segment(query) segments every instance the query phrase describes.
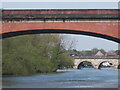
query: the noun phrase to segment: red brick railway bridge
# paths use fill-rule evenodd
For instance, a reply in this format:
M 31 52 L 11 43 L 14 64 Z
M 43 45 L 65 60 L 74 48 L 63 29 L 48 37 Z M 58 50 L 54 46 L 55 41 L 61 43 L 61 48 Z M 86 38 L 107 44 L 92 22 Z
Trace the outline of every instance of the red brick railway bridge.
M 34 10 L 2 10 L 2 22 L 0 22 L 1 24 L 0 23 L 2 30 L 0 31 L 1 35 L 1 38 L 5 38 L 14 36 L 30 34 L 47 33 L 64 33 L 75 34 L 79 34 L 93 36 L 103 38 L 114 41 L 120 43 L 120 35 L 118 27 L 119 25 L 119 18 L 118 13 L 119 15 L 119 10 L 117 9 L 77 9 L 48 9 L 36 10 L 32 9 Z

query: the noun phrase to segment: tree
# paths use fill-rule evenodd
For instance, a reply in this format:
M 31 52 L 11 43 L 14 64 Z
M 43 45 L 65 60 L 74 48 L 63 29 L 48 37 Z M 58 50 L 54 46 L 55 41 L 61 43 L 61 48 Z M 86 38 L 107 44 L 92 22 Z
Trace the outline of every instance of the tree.
M 40 73 L 51 72 L 55 71 L 60 67 L 68 67 L 72 65 L 73 65 L 73 63 L 72 58 L 69 57 L 65 55 L 64 50 L 65 50 L 64 46 L 64 42 L 63 44 L 61 36 L 57 35 L 47 34 L 39 34 L 35 35 L 28 35 L 20 36 L 9 38 L 4 39 L 3 42 L 3 49 L 2 47 L 3 55 L 3 74 L 6 75 L 24 74 L 35 73 L 39 72 Z
M 94 55 L 100 50 L 98 48 L 94 48 L 90 51 L 92 51 L 92 55 Z

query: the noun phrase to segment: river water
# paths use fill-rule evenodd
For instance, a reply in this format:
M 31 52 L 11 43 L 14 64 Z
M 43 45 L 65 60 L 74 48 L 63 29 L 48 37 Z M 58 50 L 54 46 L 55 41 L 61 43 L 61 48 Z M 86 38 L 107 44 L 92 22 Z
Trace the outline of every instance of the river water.
M 65 72 L 63 73 L 44 74 L 39 74 L 31 76 L 24 76 L 8 77 L 4 77 L 3 80 L 3 88 L 118 88 L 118 71 L 112 70 L 101 70 L 89 69 L 83 68 L 85 69 L 78 69 L 80 70 L 71 69 L 59 70 L 56 72 Z

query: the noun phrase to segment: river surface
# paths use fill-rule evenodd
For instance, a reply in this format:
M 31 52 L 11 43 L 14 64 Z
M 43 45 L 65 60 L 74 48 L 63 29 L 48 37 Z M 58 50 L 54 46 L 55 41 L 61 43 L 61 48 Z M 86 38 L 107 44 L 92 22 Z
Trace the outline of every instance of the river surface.
M 24 76 L 8 77 L 4 77 L 3 80 L 3 88 L 118 88 L 118 71 L 112 70 L 103 70 L 87 69 L 86 68 L 77 70 L 71 69 L 59 70 L 56 72 L 65 72 L 63 73 L 46 74 L 39 74 L 31 76 Z

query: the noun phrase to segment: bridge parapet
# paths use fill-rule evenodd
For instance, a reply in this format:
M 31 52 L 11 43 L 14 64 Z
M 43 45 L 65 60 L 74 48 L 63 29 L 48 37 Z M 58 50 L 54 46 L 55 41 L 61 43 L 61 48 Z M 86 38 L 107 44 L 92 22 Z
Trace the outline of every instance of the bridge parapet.
M 94 56 L 75 56 L 72 58 L 77 59 L 120 59 L 120 56 L 118 55 L 116 56 L 100 56 L 102 57 Z
M 118 9 L 108 10 L 96 10 L 88 9 L 84 10 L 78 9 L 77 10 L 67 9 L 62 10 L 61 8 L 61 10 L 53 9 L 54 10 L 48 9 L 49 10 L 45 9 L 47 10 L 3 10 L 2 13 L 2 17 L 3 21 L 32 21 L 30 20 L 39 21 L 64 21 L 62 22 L 67 21 L 79 21 L 84 20 L 84 21 L 88 20 L 86 21 L 90 20 L 88 21 L 95 20 L 118 20 L 119 16 L 118 18 Z

